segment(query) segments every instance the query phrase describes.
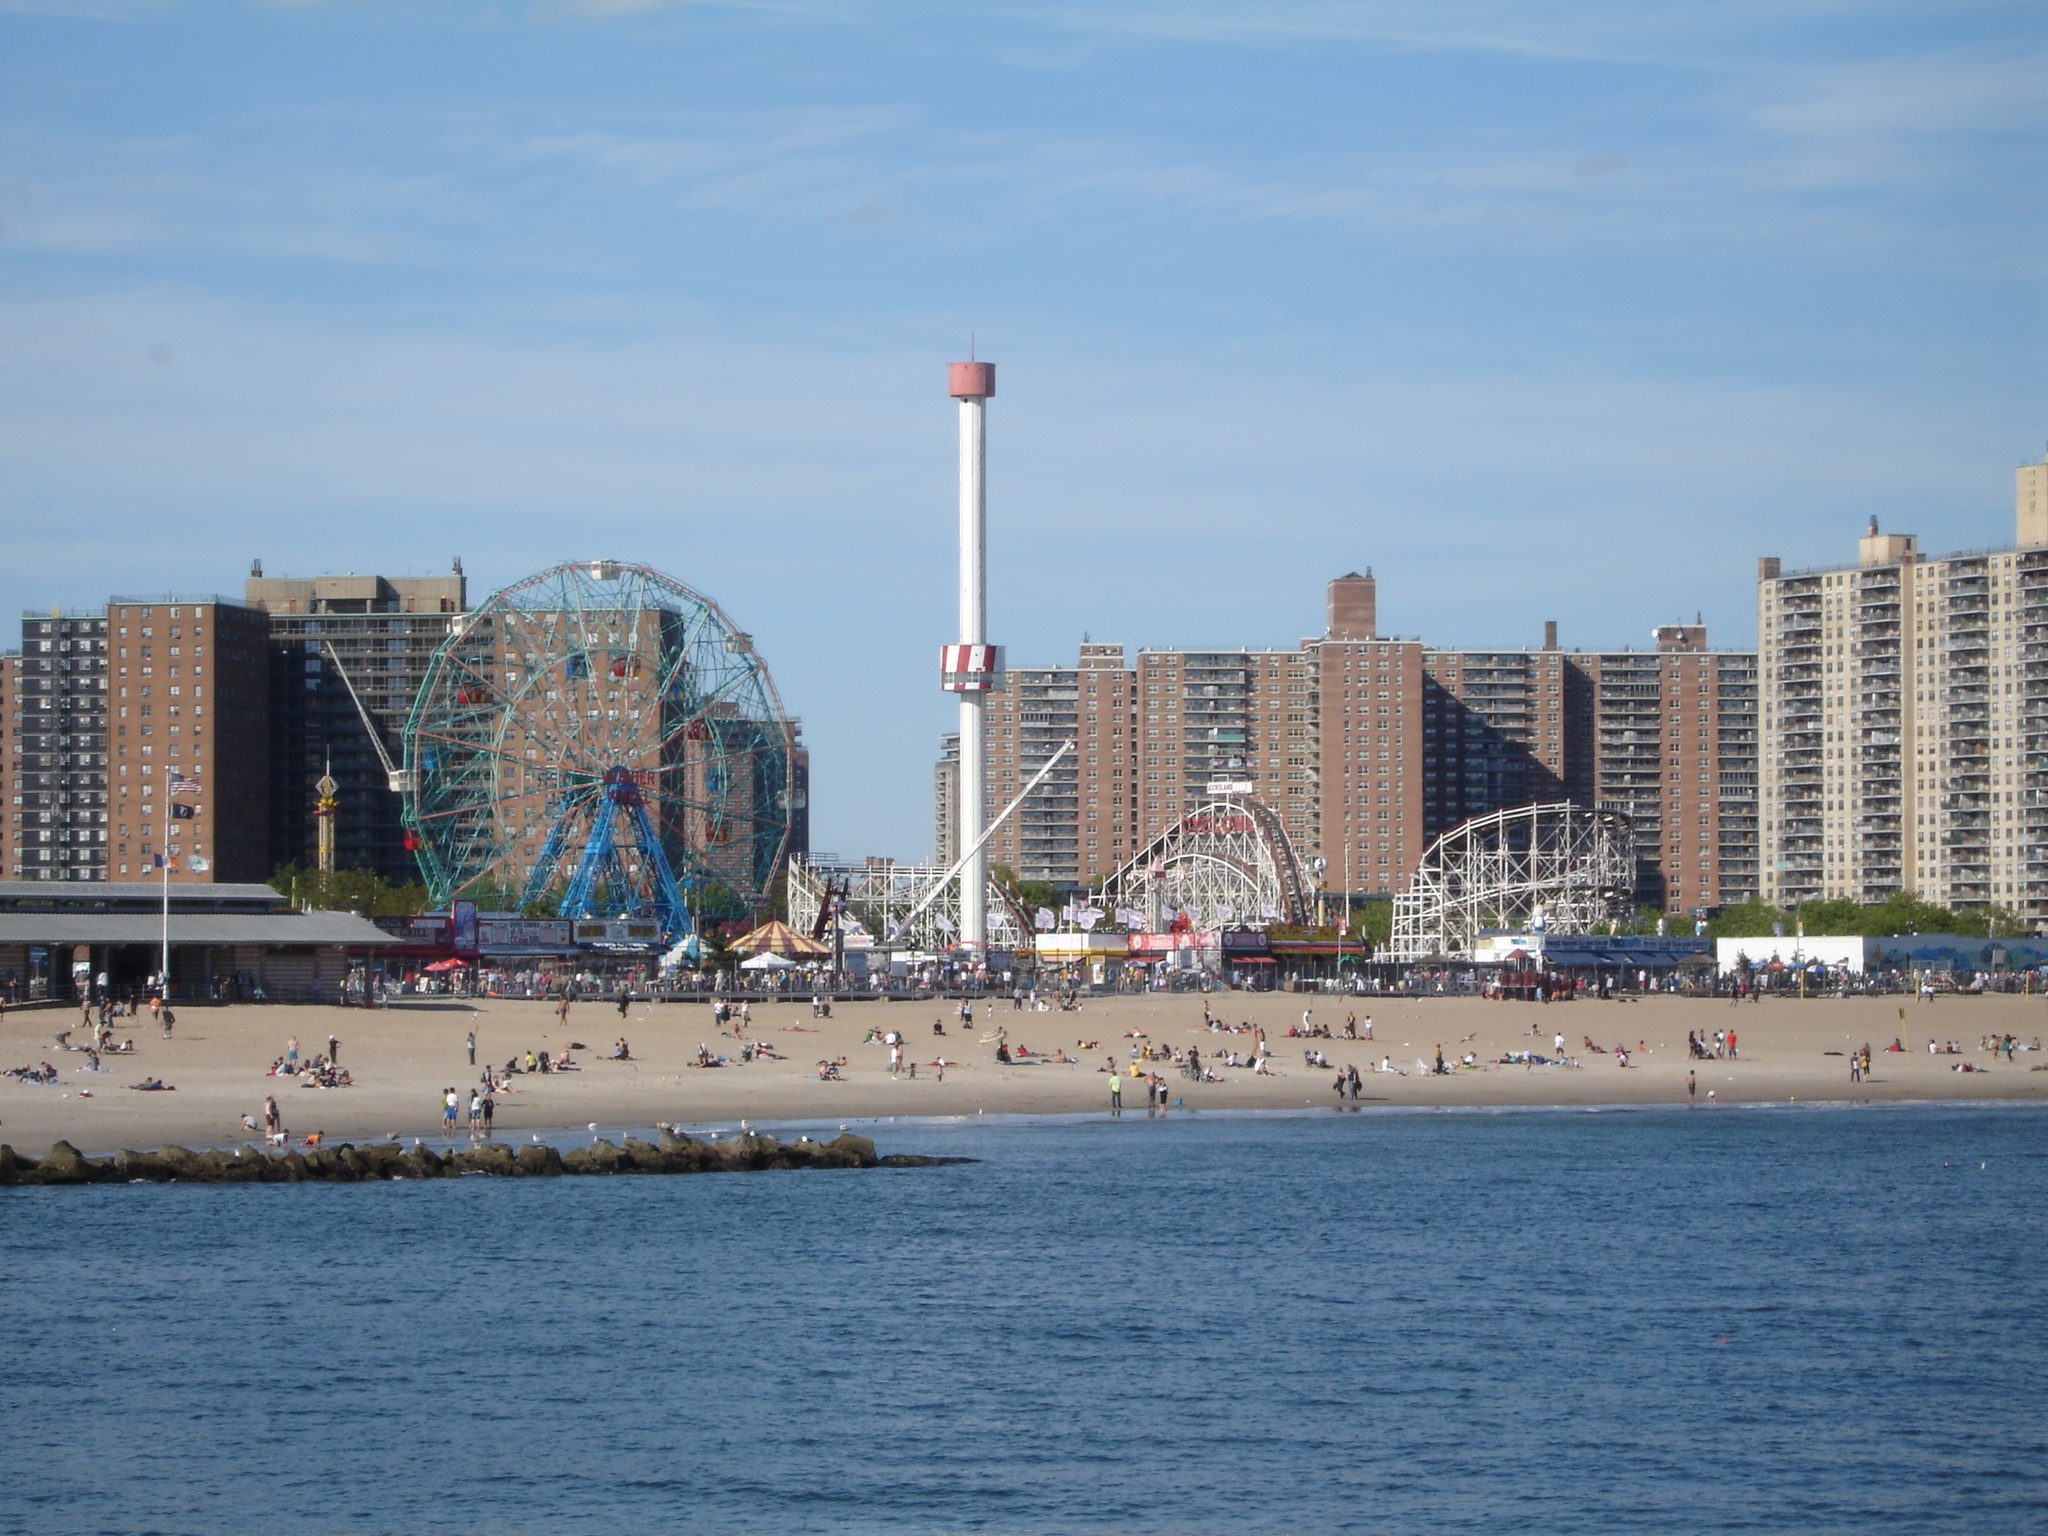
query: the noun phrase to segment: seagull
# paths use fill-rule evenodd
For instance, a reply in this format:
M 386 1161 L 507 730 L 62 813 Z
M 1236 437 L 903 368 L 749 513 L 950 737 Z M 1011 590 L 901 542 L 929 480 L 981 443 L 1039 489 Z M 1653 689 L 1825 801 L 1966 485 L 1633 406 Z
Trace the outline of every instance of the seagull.
M 849 1129 L 846 1122 L 840 1122 L 838 1128 L 841 1132 L 845 1132 Z
M 598 1127 L 597 1122 L 592 1122 L 587 1125 L 587 1129 L 592 1132 L 597 1131 Z
M 538 1144 L 540 1139 L 537 1133 L 530 1133 L 530 1139 L 533 1144 Z
M 739 1123 L 740 1129 L 744 1132 L 752 1130 L 747 1120 L 741 1119 Z
M 397 1143 L 400 1139 L 400 1133 L 393 1131 L 387 1133 L 387 1142 Z

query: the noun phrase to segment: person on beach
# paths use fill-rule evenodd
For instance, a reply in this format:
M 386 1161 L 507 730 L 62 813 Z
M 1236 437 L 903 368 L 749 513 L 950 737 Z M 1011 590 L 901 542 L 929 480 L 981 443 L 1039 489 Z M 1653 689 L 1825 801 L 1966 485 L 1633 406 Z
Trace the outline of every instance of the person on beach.
M 1120 1114 L 1122 1106 L 1121 1098 L 1122 1078 L 1113 1067 L 1109 1075 L 1108 1084 L 1111 1107 L 1113 1113 Z
M 327 1060 L 330 1065 L 338 1065 L 338 1037 L 331 1033 L 327 1038 Z
M 266 1096 L 263 1108 L 263 1126 L 266 1136 L 275 1136 L 281 1132 L 281 1112 L 277 1101 L 274 1096 Z
M 471 1067 L 476 1065 L 476 1035 L 474 1029 L 470 1029 L 466 1037 L 466 1047 L 468 1058 L 468 1063 Z
M 451 1086 L 443 1090 L 444 1133 L 452 1138 L 454 1134 L 458 1110 L 459 1098 L 457 1091 Z
M 1694 1107 L 1696 1100 L 1696 1076 L 1694 1070 L 1689 1070 L 1687 1075 L 1686 1084 L 1689 1108 Z
M 559 1023 L 565 1026 L 569 1015 L 571 1000 L 566 990 L 559 998 L 555 1011 Z
M 469 1133 L 474 1136 L 479 1132 L 482 1113 L 482 1096 L 474 1087 L 470 1092 L 467 1121 Z
M 298 1043 L 295 1035 L 288 1038 L 286 1056 L 288 1074 L 296 1075 L 298 1058 Z
M 171 1038 L 175 1019 L 174 1013 L 167 1003 L 161 1008 L 160 1017 L 162 1028 L 162 1038 L 167 1040 Z
M 494 1098 L 489 1092 L 483 1096 L 481 1107 L 483 1134 L 487 1139 L 491 1134 L 495 1107 Z

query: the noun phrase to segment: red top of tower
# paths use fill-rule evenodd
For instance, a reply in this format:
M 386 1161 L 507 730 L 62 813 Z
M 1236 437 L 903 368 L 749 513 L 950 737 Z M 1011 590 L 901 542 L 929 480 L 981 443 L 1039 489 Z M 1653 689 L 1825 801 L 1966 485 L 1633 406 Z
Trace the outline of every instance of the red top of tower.
M 949 392 L 955 398 L 988 398 L 995 393 L 994 363 L 976 362 L 952 362 L 949 366 Z

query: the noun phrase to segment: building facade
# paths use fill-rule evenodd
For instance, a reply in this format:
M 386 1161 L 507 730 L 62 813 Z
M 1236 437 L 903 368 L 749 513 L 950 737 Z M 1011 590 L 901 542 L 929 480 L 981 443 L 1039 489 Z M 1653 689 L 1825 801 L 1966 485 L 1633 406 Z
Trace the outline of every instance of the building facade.
M 117 880 L 155 877 L 158 856 L 171 856 L 169 879 L 180 883 L 255 882 L 268 877 L 269 713 L 267 634 L 263 615 L 225 597 L 116 597 L 106 610 L 111 761 L 107 792 L 113 842 L 102 877 Z M 197 791 L 178 793 L 172 810 L 171 777 L 198 783 Z
M 9 672 L 10 692 L 7 704 L 14 755 L 11 799 L 13 845 L 8 850 L 8 872 L 16 878 L 89 881 L 107 878 L 109 843 L 108 691 L 107 618 L 105 611 L 48 611 L 23 614 L 21 655 Z
M 2005 906 L 2033 918 L 2048 917 L 2048 809 L 2030 803 L 2048 783 L 2031 765 L 2048 736 L 2048 548 L 2048 461 L 2018 468 L 2013 545 L 1927 556 L 1913 535 L 1883 534 L 1873 519 L 1854 564 L 1786 572 L 1775 558 L 1760 561 L 1758 594 L 1763 713 L 1764 897 L 1781 905 L 1835 897 L 1870 902 L 1904 890 L 1950 908 Z
M 257 563 L 244 585 L 245 602 L 267 616 L 271 734 L 268 762 L 268 867 L 292 865 L 310 869 L 317 863 L 317 782 L 330 773 L 336 783 L 335 868 L 371 870 L 393 885 L 414 882 L 420 873 L 405 838 L 400 795 L 392 789 L 370 733 L 373 729 L 394 763 L 401 757 L 400 737 L 434 652 L 467 609 L 466 579 L 458 559 L 447 574 L 423 577 L 354 576 L 299 578 L 265 576 Z
M 1400 890 L 1431 840 L 1468 819 L 1505 807 L 1555 800 L 1616 805 L 1635 819 L 1641 899 L 1679 911 L 1743 900 L 1757 890 L 1756 654 L 1709 650 L 1702 625 L 1660 627 L 1653 651 L 1561 652 L 1553 624 L 1541 649 L 1462 651 L 1377 634 L 1374 578 L 1353 572 L 1328 584 L 1324 634 L 1283 650 L 1143 650 L 1127 665 L 1122 646 L 1084 644 L 1075 669 L 1017 669 L 992 701 L 988 722 L 989 805 L 992 818 L 1061 740 L 1076 740 L 1072 774 L 1047 783 L 992 840 L 991 857 L 1025 877 L 1080 890 L 1098 882 L 1226 784 L 1273 806 L 1323 890 L 1371 899 Z M 935 774 L 935 840 L 942 856 L 958 847 L 957 750 L 949 742 Z

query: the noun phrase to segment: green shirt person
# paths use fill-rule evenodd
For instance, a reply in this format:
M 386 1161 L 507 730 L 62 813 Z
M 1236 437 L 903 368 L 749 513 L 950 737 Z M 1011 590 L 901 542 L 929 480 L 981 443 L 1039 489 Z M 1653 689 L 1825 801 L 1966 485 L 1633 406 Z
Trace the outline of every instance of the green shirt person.
M 1112 1108 L 1120 1110 L 1121 1106 L 1122 1077 L 1113 1069 L 1109 1077 L 1109 1089 Z

